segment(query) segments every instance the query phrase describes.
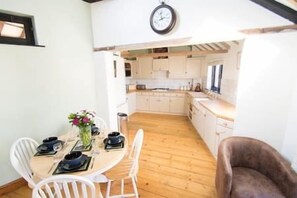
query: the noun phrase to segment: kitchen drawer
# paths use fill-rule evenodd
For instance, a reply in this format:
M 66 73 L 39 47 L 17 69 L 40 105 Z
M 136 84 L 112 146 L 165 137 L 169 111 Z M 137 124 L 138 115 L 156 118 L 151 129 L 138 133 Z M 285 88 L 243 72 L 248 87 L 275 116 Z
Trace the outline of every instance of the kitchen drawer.
M 153 96 L 160 96 L 162 94 L 158 93 L 150 93 L 152 97 Z
M 232 134 L 233 129 L 225 127 L 218 125 L 217 124 L 216 132 L 217 134 L 221 134 L 225 133 L 228 134 Z
M 185 95 L 186 94 L 176 93 L 171 93 L 170 96 L 173 97 L 184 97 Z
M 233 124 L 235 124 L 231 121 L 220 118 L 218 118 L 217 123 L 217 124 L 222 126 L 225 127 L 232 129 L 233 129 Z

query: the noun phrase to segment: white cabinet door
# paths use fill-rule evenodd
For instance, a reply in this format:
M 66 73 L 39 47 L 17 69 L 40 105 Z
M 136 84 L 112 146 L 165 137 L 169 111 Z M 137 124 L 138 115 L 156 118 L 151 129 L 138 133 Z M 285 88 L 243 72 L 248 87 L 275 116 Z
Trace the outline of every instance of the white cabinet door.
M 194 107 L 193 106 L 192 115 L 192 120 L 191 120 L 194 127 L 195 127 L 196 131 L 198 131 L 198 109 Z
M 184 99 L 185 101 L 184 97 L 170 97 L 170 112 L 180 114 L 184 114 Z
M 134 92 L 135 93 L 131 93 L 127 94 L 128 102 L 128 115 L 130 115 L 134 113 L 135 113 L 136 109 L 136 93 Z
M 212 154 L 215 156 L 215 152 L 216 134 L 216 116 L 209 112 L 210 111 L 205 111 L 205 126 L 204 130 L 205 142 L 207 145 Z
M 170 56 L 169 59 L 169 78 L 185 78 L 186 74 L 186 57 L 184 56 Z
M 136 98 L 136 109 L 142 111 L 148 111 L 149 109 L 149 96 L 143 95 L 137 95 Z
M 140 74 L 140 68 L 137 60 L 133 60 L 135 61 L 131 61 L 132 65 L 132 69 L 131 67 L 132 71 L 132 78 L 139 78 Z
M 150 107 L 150 111 L 155 111 L 155 112 L 159 111 L 160 101 L 158 96 L 150 96 L 150 105 L 149 105 Z
M 153 70 L 156 71 L 164 71 L 169 70 L 169 66 L 168 59 L 153 59 Z
M 159 102 L 160 107 L 159 105 L 159 111 L 162 112 L 169 112 L 170 107 L 169 106 L 169 102 L 170 98 L 169 97 L 161 96 L 160 95 Z
M 140 78 L 152 78 L 152 61 L 153 61 L 152 57 L 141 57 L 139 58 L 138 59 L 138 65 L 140 72 L 141 73 L 137 76 Z
M 124 59 L 120 57 L 116 56 L 114 56 L 114 64 L 116 74 L 114 77 L 115 91 L 115 95 L 117 103 L 117 107 L 123 105 L 126 101 L 126 87 L 125 70 Z
M 205 141 L 205 137 L 204 133 L 205 129 L 204 130 L 205 126 L 205 110 L 204 108 L 200 106 L 197 113 L 197 128 L 198 132 L 203 140 Z
M 202 62 L 201 59 L 195 58 L 187 58 L 186 63 L 186 77 L 189 78 L 200 78 L 201 62 Z

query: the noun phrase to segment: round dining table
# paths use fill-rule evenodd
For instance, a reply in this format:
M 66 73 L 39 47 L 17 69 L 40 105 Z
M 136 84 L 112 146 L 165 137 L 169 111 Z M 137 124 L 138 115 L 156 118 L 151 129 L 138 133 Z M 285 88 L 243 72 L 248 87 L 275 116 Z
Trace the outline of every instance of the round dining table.
M 104 138 L 100 138 L 97 136 L 95 136 L 95 144 L 94 142 L 93 147 L 90 151 L 82 152 L 86 155 L 92 157 L 89 165 L 87 170 L 75 172 L 70 172 L 66 174 L 83 176 L 88 178 L 96 182 L 102 181 L 102 174 L 116 165 L 122 160 L 127 152 L 127 139 L 125 142 L 123 148 L 119 149 L 110 150 L 106 150 L 103 142 Z M 46 155 L 42 156 L 35 156 L 31 158 L 30 163 L 31 168 L 35 176 L 42 179 L 52 176 L 59 163 L 54 163 L 53 155 L 51 156 Z M 60 154 L 65 155 L 70 152 L 78 140 L 78 137 L 73 141 L 66 141 L 64 144 Z M 98 153 L 99 150 L 99 154 L 93 155 L 92 156 L 92 152 L 95 148 Z M 61 140 L 66 140 L 66 136 L 62 136 L 58 138 Z

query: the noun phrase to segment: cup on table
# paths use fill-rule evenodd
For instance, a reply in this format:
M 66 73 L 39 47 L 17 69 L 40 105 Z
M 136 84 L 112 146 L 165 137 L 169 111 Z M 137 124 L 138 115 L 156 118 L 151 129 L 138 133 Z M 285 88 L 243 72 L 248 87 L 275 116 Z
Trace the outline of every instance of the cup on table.
M 63 158 L 63 153 L 59 151 L 61 151 L 63 147 L 62 142 L 58 142 L 53 145 L 53 150 L 57 152 L 54 156 L 53 158 L 55 163 L 59 161 Z

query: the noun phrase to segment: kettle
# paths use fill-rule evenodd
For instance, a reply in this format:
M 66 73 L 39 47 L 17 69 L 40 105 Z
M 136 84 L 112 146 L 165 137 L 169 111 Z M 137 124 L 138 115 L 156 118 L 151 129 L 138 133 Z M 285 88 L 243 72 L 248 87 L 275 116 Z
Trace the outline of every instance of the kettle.
M 195 92 L 201 92 L 201 84 L 199 83 L 198 82 L 195 88 Z

